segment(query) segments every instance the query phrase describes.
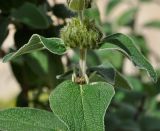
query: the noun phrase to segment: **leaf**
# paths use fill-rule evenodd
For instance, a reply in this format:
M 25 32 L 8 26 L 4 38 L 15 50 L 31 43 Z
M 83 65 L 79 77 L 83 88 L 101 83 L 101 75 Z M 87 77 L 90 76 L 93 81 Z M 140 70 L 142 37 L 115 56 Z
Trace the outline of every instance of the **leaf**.
M 133 8 L 131 9 L 130 9 L 126 11 L 119 17 L 117 21 L 118 25 L 122 26 L 129 25 L 131 22 L 132 24 L 132 22 L 134 19 L 134 17 L 137 11 L 137 8 Z
M 50 23 L 49 22 L 47 16 L 45 15 L 33 4 L 27 2 L 25 3 L 21 6 L 21 7 L 16 10 L 13 10 L 12 15 L 16 21 L 21 22 L 33 28 L 39 29 L 43 29 L 48 28 Z
M 137 46 L 141 49 L 140 50 L 142 53 L 143 54 L 146 56 L 147 56 L 149 52 L 149 47 L 148 49 L 147 43 L 144 37 L 145 36 L 139 35 L 134 34 L 132 35 L 131 36 L 131 37 L 136 44 L 137 45 L 139 45 Z
M 155 82 L 157 81 L 157 77 L 156 73 L 153 68 L 152 66 L 140 52 L 136 47 L 133 41 L 127 36 L 123 34 L 119 33 L 115 34 L 114 34 L 104 38 L 101 42 L 100 48 L 99 48 L 100 50 L 105 49 L 111 49 L 118 50 L 125 54 L 126 55 L 133 61 L 133 63 L 141 69 L 143 69 L 147 70 L 150 76 L 153 80 Z
M 144 116 L 140 119 L 140 123 L 142 130 L 149 131 L 159 131 L 160 130 L 160 126 L 159 122 L 160 124 L 160 119 L 157 117 L 148 116 Z
M 114 68 L 108 63 L 104 63 L 106 64 L 100 64 L 102 65 L 92 67 L 87 69 L 87 72 L 91 72 L 89 73 L 94 72 L 96 71 L 96 73 L 103 77 L 106 81 L 112 84 L 114 84 L 115 80 L 116 73 Z
M 45 38 L 39 35 L 35 34 L 33 35 L 32 35 L 28 43 L 23 46 L 16 52 L 11 53 L 7 55 L 3 58 L 3 62 L 6 62 L 15 58 L 21 55 L 32 52 L 38 50 L 47 49 L 51 52 L 55 54 L 61 55 L 62 54 L 66 51 L 66 49 L 63 41 L 61 40 L 63 39 L 55 38 Z
M 144 25 L 146 27 L 154 28 L 158 28 L 159 30 L 160 26 L 160 20 L 158 21 L 159 20 L 155 21 L 157 20 L 149 22 Z
M 119 72 L 117 71 L 116 73 L 115 82 L 114 86 L 120 88 L 129 89 L 130 90 L 134 88 L 132 86 L 127 79 Z
M 105 64 L 102 64 L 98 66 L 89 68 L 87 71 L 91 72 L 95 72 L 105 79 L 105 80 L 111 84 L 116 88 L 120 88 L 129 89 L 129 90 L 133 88 L 132 87 L 126 78 L 117 70 L 116 69 L 112 64 L 108 63 L 103 63 Z
M 11 108 L 13 109 L 9 109 L 0 111 L 0 130 L 11 131 L 58 131 L 60 130 L 65 131 L 67 130 L 67 126 L 60 120 L 57 117 L 54 113 L 43 110 L 36 109 L 30 108 Z
M 70 79 L 72 78 L 73 70 L 70 70 L 62 74 L 56 76 L 57 79 L 61 79 L 65 80 Z
M 104 130 L 104 124 L 103 120 L 105 113 L 106 110 L 114 94 L 114 88 L 109 84 L 103 82 L 99 82 L 93 83 L 86 85 L 79 85 L 70 81 L 66 81 L 62 83 L 51 93 L 51 94 L 49 99 L 51 108 L 55 114 L 67 124 L 69 128 L 69 130 L 74 131 L 74 130 L 79 131 L 79 130 L 92 131 L 100 131 Z
M 55 4 L 52 9 L 53 13 L 56 17 L 64 19 L 69 18 L 75 16 L 75 13 L 70 10 L 63 4 Z
M 0 48 L 1 46 L 3 43 L 3 42 L 7 36 L 8 35 L 8 31 L 9 19 L 7 18 L 2 19 L 4 18 L 0 19 Z
M 109 0 L 109 4 L 108 2 L 106 13 L 108 14 L 120 3 L 121 3 L 122 0 Z
M 96 22 L 100 21 L 100 14 L 98 9 L 96 8 L 91 8 L 84 11 L 84 16 L 91 19 L 95 20 Z

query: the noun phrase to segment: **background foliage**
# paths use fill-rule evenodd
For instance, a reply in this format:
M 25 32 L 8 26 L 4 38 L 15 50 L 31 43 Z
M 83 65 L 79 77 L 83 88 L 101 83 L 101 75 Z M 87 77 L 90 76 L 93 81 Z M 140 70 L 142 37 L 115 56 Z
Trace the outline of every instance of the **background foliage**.
M 160 72 L 158 69 L 157 72 L 159 77 L 157 83 L 154 83 L 149 80 L 146 80 L 146 74 L 142 71 L 135 75 L 126 76 L 124 77 L 130 84 L 134 88 L 131 90 L 127 90 L 123 80 L 119 80 L 117 85 L 121 85 L 122 88 L 116 88 L 116 94 L 106 114 L 105 124 L 108 131 L 156 131 L 160 130 L 160 104 L 157 99 L 160 89 Z M 61 74 L 70 70 L 70 68 L 78 64 L 78 54 L 76 50 L 72 56 L 68 54 L 64 55 L 66 62 L 62 64 L 61 56 L 55 55 L 45 51 L 40 51 L 20 57 L 14 60 L 10 63 L 15 77 L 20 84 L 22 90 L 16 101 L 16 106 L 21 107 L 34 107 L 49 110 L 48 99 L 51 90 L 62 81 L 56 78 L 56 76 Z M 48 2 L 44 0 L 23 0 L 19 1 L 15 0 L 7 0 L 3 1 L 0 1 L 0 46 L 8 34 L 8 25 L 12 24 L 16 27 L 16 32 L 14 36 L 15 45 L 18 50 L 24 43 L 27 43 L 32 34 L 39 34 L 48 37 L 58 37 L 60 29 L 65 25 L 67 18 L 77 15 L 67 9 L 64 4 L 55 4 L 54 6 L 50 6 Z M 129 36 L 134 40 L 137 46 L 146 57 L 148 57 L 150 51 L 146 43 L 145 37 L 135 31 L 135 24 L 139 7 L 134 7 L 126 11 L 113 22 L 107 21 L 104 23 L 101 22 L 99 12 L 95 4 L 95 7 L 85 12 L 85 15 L 95 20 L 98 26 L 101 25 L 101 28 L 106 35 L 109 35 L 117 32 L 119 27 L 127 27 L 131 29 Z M 125 57 L 117 52 L 107 52 L 89 51 L 87 63 L 88 67 L 101 64 L 109 61 L 120 73 L 124 74 L 123 70 Z M 110 0 L 106 8 L 106 15 L 108 15 L 124 0 Z M 159 28 L 160 22 L 158 21 L 152 21 L 143 25 L 149 28 Z M 1 58 L 8 52 L 1 51 Z M 138 2 L 152 2 L 149 0 L 142 0 Z M 103 79 L 97 76 L 95 79 Z M 55 16 L 53 19 L 50 14 Z M 12 51 L 16 49 L 9 49 Z

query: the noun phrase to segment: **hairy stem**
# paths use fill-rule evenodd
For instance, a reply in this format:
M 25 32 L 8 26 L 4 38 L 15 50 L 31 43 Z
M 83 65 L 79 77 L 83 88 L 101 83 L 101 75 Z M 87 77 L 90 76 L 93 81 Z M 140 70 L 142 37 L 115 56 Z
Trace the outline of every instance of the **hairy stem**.
M 80 11 L 79 10 L 78 15 L 81 21 L 83 20 L 83 11 Z
M 82 77 L 85 77 L 86 75 L 86 59 L 87 49 L 80 49 L 80 62 L 79 60 L 80 68 L 80 73 Z

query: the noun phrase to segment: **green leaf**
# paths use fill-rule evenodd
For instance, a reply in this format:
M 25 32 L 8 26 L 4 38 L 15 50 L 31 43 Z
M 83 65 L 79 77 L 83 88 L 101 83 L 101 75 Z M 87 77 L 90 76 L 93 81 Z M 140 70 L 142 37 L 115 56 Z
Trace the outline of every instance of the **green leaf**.
M 133 34 L 132 33 L 131 37 L 136 44 L 140 49 L 140 50 L 142 53 L 143 54 L 146 56 L 147 56 L 149 52 L 149 47 L 148 49 L 147 43 L 144 37 L 145 36 Z
M 0 48 L 1 46 L 3 43 L 3 42 L 7 36 L 8 35 L 8 31 L 9 19 L 7 18 L 2 19 L 4 18 L 0 19 Z
M 95 72 L 105 79 L 105 80 L 111 84 L 116 88 L 120 88 L 129 89 L 129 90 L 133 88 L 132 87 L 126 78 L 117 70 L 116 69 L 112 64 L 108 63 L 103 63 L 105 64 L 102 64 L 98 66 L 89 68 L 87 71 L 91 72 Z
M 155 82 L 157 81 L 157 77 L 156 73 L 153 68 L 152 66 L 140 52 L 136 47 L 133 41 L 127 36 L 123 34 L 119 33 L 111 35 L 107 37 L 106 37 L 101 41 L 100 50 L 105 49 L 113 49 L 121 51 L 123 53 L 129 57 L 133 62 L 133 63 L 141 69 L 143 69 L 147 70 L 150 76 L 154 81 Z
M 144 25 L 146 27 L 154 28 L 158 28 L 159 30 L 160 26 L 160 21 L 156 20 L 158 21 L 153 21 L 149 22 Z
M 52 8 L 53 13 L 56 17 L 64 19 L 73 17 L 74 15 L 75 17 L 75 13 L 68 9 L 65 4 L 55 4 Z
M 11 53 L 7 55 L 3 58 L 3 62 L 6 62 L 15 58 L 21 55 L 28 53 L 30 53 L 37 50 L 47 49 L 51 52 L 55 54 L 61 55 L 62 54 L 66 51 L 66 50 L 63 40 L 58 38 L 45 38 L 39 35 L 35 34 L 33 34 L 28 43 L 23 46 L 16 52 Z
M 109 0 L 109 4 L 108 2 L 106 13 L 108 14 L 120 3 L 121 3 L 122 0 Z
M 115 80 L 116 73 L 114 68 L 112 67 L 110 63 L 106 63 L 104 64 L 100 64 L 102 65 L 92 67 L 87 69 L 87 72 L 91 72 L 89 73 L 94 72 L 95 72 L 99 75 L 103 77 L 106 81 L 112 84 L 114 84 Z
M 133 8 L 131 9 L 130 9 L 126 11 L 119 17 L 117 21 L 118 25 L 122 26 L 127 25 L 131 23 L 132 23 L 132 22 L 134 19 L 134 17 L 137 11 L 137 8 Z
M 30 108 L 11 108 L 13 109 L 9 109 L 0 111 L 0 130 L 11 131 L 58 131 L 62 130 L 63 131 L 67 131 L 67 127 L 62 121 L 58 119 L 56 115 L 54 115 L 54 113 L 43 110 L 36 109 Z
M 98 9 L 96 8 L 91 8 L 84 11 L 84 16 L 91 19 L 95 20 L 96 22 L 100 21 L 100 14 Z
M 102 82 L 97 82 L 85 85 L 79 85 L 70 81 L 65 81 L 56 88 L 51 94 L 49 99 L 51 108 L 55 114 L 57 114 L 59 118 L 63 120 L 68 126 L 71 131 L 77 131 L 81 130 L 90 131 L 103 131 L 104 129 L 104 124 L 103 120 L 105 113 L 106 109 L 107 109 L 112 98 L 114 94 L 114 88 L 109 84 Z
M 45 15 L 33 4 L 27 2 L 23 4 L 19 9 L 15 10 L 13 10 L 12 15 L 16 21 L 21 22 L 33 28 L 42 29 L 48 28 L 50 23 L 49 22 L 48 17 L 47 19 L 47 15 Z
M 160 119 L 156 117 L 148 116 L 144 116 L 140 119 L 140 123 L 142 130 L 147 131 L 159 131 L 160 130 L 160 126 L 159 122 L 160 124 Z

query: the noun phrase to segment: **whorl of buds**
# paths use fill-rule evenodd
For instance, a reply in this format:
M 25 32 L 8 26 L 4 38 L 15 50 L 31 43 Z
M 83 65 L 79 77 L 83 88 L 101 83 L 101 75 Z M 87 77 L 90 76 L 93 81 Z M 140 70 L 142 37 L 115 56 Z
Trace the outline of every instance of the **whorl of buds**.
M 97 27 L 92 23 L 94 22 L 89 22 L 89 20 L 81 21 L 77 18 L 73 18 L 61 31 L 61 37 L 64 41 L 65 45 L 71 48 L 75 48 L 77 47 L 82 48 L 93 49 L 98 47 L 98 43 L 99 43 L 102 37 L 102 34 Z
M 92 0 L 67 0 L 67 3 L 70 9 L 76 11 L 80 11 L 88 8 L 92 8 L 91 7 Z

